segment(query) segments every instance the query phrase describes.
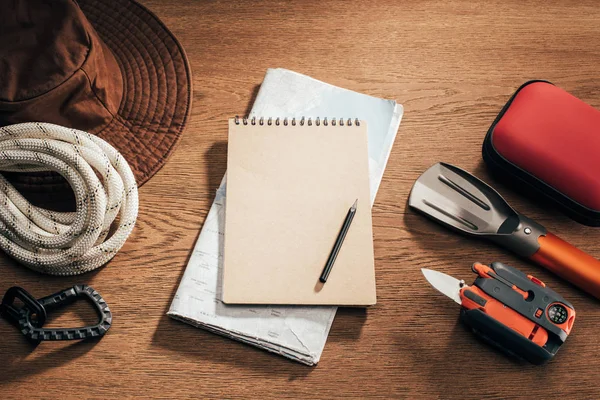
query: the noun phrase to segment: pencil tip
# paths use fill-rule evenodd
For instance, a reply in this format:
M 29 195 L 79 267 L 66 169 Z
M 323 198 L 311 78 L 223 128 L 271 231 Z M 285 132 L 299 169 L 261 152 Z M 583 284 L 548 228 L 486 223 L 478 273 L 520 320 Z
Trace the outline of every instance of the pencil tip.
M 353 210 L 356 210 L 357 206 L 358 199 L 356 199 L 352 207 Z

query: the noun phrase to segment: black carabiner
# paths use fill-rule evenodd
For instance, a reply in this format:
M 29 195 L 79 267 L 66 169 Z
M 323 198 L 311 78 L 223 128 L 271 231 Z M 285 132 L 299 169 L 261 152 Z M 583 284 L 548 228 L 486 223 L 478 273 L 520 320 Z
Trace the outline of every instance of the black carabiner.
M 23 335 L 33 342 L 64 340 L 77 340 L 102 337 L 112 325 L 112 314 L 107 304 L 100 294 L 92 288 L 86 285 L 77 285 L 49 296 L 36 300 L 22 288 L 10 288 L 4 298 L 0 310 L 4 317 L 17 324 Z M 87 299 L 94 307 L 99 319 L 95 325 L 75 328 L 42 328 L 47 312 L 72 303 L 79 299 Z M 11 306 L 16 296 L 24 302 L 24 306 L 18 310 Z M 37 319 L 31 318 L 37 313 Z M 4 305 L 6 299 L 6 307 Z

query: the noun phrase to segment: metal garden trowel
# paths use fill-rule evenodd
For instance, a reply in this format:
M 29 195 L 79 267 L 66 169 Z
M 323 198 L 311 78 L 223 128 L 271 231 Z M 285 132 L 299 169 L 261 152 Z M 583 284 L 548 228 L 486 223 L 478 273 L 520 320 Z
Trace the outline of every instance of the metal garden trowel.
M 491 187 L 466 171 L 446 163 L 437 163 L 424 172 L 416 181 L 410 193 L 409 205 L 442 224 L 465 234 L 488 239 L 510 250 L 543 266 L 600 299 L 600 262 L 591 256 L 547 231 L 544 227 L 527 217 L 518 213 Z

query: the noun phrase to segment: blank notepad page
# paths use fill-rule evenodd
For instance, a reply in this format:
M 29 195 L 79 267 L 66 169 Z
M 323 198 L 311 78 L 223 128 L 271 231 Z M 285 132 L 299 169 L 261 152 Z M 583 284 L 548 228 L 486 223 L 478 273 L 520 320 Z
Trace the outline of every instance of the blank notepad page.
M 266 118 L 261 126 L 258 120 L 236 123 L 233 119 L 229 121 L 229 132 L 223 278 L 223 302 L 230 304 L 288 304 L 351 305 L 362 306 L 375 304 L 376 300 L 366 123 L 336 124 L 312 121 L 311 125 L 297 121 L 268 125 Z M 326 284 L 318 281 L 348 211 L 357 198 L 358 204 L 357 211 Z

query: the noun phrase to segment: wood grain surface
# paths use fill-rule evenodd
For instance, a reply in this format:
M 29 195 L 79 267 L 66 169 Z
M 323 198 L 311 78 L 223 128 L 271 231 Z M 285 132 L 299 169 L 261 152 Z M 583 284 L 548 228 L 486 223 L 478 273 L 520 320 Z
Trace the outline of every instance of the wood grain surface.
M 488 126 L 514 90 L 527 79 L 547 79 L 600 109 L 600 14 L 597 1 L 566 0 L 561 2 L 506 0 L 474 1 L 228 1 L 143 1 L 178 36 L 190 59 L 194 84 L 192 116 L 182 140 L 166 166 L 140 190 L 140 217 L 131 238 L 113 260 L 101 270 L 80 277 L 54 278 L 33 273 L 3 256 L 0 260 L 0 291 L 19 284 L 39 297 L 78 283 L 88 283 L 103 294 L 114 313 L 114 326 L 99 343 L 43 343 L 34 350 L 12 325 L 0 320 L 0 398 L 300 398 L 358 398 L 443 399 L 540 398 L 599 399 L 600 343 L 599 339 L 600 303 L 555 276 L 492 245 L 457 236 L 405 207 L 412 182 L 428 167 L 439 160 L 457 164 L 494 185 L 514 207 L 598 258 L 600 230 L 577 224 L 541 202 L 523 196 L 490 178 L 481 160 L 481 144 Z M 366 310 L 340 308 L 318 367 L 310 368 L 167 318 L 166 313 L 226 166 L 227 118 L 248 111 L 267 68 L 281 66 L 351 90 L 399 101 L 406 110 L 373 210 L 374 238 L 378 304 Z M 553 362 L 541 367 L 517 363 L 476 340 L 458 321 L 459 306 L 433 290 L 422 278 L 420 267 L 433 268 L 467 280 L 474 278 L 469 268 L 474 261 L 490 262 L 500 260 L 542 279 L 574 304 L 578 317 L 572 334 Z M 56 323 L 90 317 L 80 308 L 60 316 Z

